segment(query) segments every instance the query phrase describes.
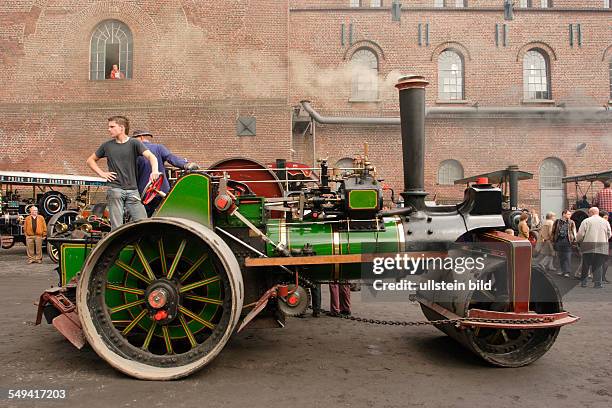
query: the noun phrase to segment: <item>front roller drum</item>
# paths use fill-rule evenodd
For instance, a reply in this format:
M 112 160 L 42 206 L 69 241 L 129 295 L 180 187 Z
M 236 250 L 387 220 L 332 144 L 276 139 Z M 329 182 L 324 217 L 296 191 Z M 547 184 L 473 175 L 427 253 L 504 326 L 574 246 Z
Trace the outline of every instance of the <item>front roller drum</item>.
M 459 328 L 453 325 L 437 325 L 438 328 L 492 365 L 503 367 L 518 367 L 528 365 L 541 357 L 548 351 L 555 341 L 560 329 L 559 327 L 531 329 L 486 328 L 482 327 Z M 529 310 L 541 314 L 548 314 L 563 312 L 561 297 L 555 286 L 540 267 L 532 267 Z M 484 280 L 493 280 L 493 290 L 483 290 L 471 291 L 465 297 L 456 296 L 455 311 L 458 315 L 466 318 L 470 309 L 495 310 L 496 289 L 494 273 L 489 273 Z M 424 304 L 420 304 L 424 314 L 428 320 L 438 320 L 447 318 Z M 444 304 L 447 308 L 452 305 Z
M 153 218 L 121 226 L 98 243 L 84 265 L 77 289 L 77 307 L 85 337 L 97 354 L 118 370 L 128 375 L 144 380 L 170 380 L 184 377 L 202 368 L 214 359 L 228 341 L 237 324 L 243 304 L 243 284 L 239 266 L 229 247 L 211 230 L 193 221 L 176 218 Z

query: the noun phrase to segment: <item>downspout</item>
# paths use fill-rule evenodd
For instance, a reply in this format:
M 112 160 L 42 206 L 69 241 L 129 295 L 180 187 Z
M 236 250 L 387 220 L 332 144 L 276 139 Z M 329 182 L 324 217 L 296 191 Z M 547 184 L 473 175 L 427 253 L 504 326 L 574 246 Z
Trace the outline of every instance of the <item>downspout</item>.
M 432 107 L 426 109 L 426 116 L 437 114 L 507 114 L 511 115 L 524 114 L 558 115 L 565 114 L 578 114 L 587 115 L 611 113 L 612 111 L 606 107 L 574 107 L 570 108 L 552 107 L 449 107 Z M 366 125 L 376 125 L 381 126 L 400 125 L 400 117 L 362 117 L 340 116 L 321 116 L 311 105 L 309 101 L 301 101 L 302 107 L 312 118 L 315 122 L 322 124 Z

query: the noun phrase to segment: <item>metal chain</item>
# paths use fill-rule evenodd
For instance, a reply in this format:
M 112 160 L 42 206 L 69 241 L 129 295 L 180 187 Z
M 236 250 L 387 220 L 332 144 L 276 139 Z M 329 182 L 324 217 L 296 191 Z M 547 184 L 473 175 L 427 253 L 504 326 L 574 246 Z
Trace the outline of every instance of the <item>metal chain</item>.
M 460 326 L 460 323 L 465 321 L 472 322 L 498 323 L 503 324 L 507 323 L 516 324 L 526 324 L 550 322 L 554 320 L 553 317 L 534 318 L 524 319 L 502 319 L 480 318 L 459 318 L 453 319 L 431 320 L 404 321 L 372 319 L 357 317 L 349 315 L 333 314 L 328 314 L 329 316 L 364 323 L 368 324 L 385 325 L 410 326 L 420 326 L 431 325 L 435 326 L 442 325 L 451 325 Z

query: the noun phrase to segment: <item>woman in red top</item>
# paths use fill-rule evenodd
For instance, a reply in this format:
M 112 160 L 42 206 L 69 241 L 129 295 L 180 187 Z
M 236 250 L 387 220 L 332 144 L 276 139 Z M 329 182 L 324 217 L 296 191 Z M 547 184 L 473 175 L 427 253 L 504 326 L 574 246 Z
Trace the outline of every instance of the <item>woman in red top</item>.
M 119 79 L 124 79 L 124 74 L 121 72 L 116 64 L 115 65 L 114 63 L 113 68 L 110 74 L 110 79 L 114 79 L 112 80 Z

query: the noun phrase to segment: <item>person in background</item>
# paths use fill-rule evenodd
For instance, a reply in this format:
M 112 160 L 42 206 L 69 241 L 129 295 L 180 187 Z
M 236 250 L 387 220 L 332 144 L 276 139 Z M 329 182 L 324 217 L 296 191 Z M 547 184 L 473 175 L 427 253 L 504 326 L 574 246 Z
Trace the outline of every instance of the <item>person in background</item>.
M 540 246 L 540 254 L 542 258 L 539 263 L 540 266 L 546 270 L 555 271 L 554 264 L 554 257 L 555 253 L 552 241 L 552 231 L 555 219 L 555 212 L 548 212 L 545 217 L 545 220 L 540 230 L 538 246 Z
M 335 316 L 340 315 L 351 316 L 351 303 L 350 299 L 351 295 L 350 290 L 350 283 L 329 283 L 330 299 L 330 315 Z
M 541 227 L 541 222 L 539 217 L 535 209 L 531 208 L 529 212 L 531 219 L 531 230 L 533 230 Z
M 605 211 L 609 214 L 612 213 L 612 190 L 611 183 L 612 185 L 612 180 L 607 180 L 602 183 L 604 188 L 597 193 L 593 201 L 593 207 L 597 207 L 601 210 Z
M 599 210 L 596 206 L 589 209 L 589 218 L 585 219 L 581 224 L 577 234 L 577 240 L 581 245 L 582 256 L 581 287 L 586 287 L 588 273 L 590 268 L 593 275 L 594 288 L 602 288 L 602 266 L 607 259 L 609 254 L 609 240 L 612 235 L 610 224 L 599 215 Z
M 529 234 L 530 230 L 527 221 L 529 217 L 528 213 L 524 212 L 520 215 L 518 226 L 518 236 L 527 239 L 529 239 Z
M 602 282 L 605 283 L 610 283 L 610 282 L 606 277 L 608 266 L 610 260 L 610 256 L 607 259 L 604 263 L 602 267 Z M 600 210 L 600 215 L 603 219 L 609 223 L 610 223 L 610 218 L 609 214 L 602 210 Z M 609 244 L 610 249 L 612 249 L 612 241 L 610 241 Z M 612 251 L 609 251 L 609 254 L 612 255 Z
M 134 130 L 133 137 L 142 142 L 146 149 L 150 150 L 154 154 L 157 159 L 158 166 L 158 170 L 163 180 L 160 190 L 167 194 L 170 188 L 165 169 L 164 163 L 167 162 L 176 167 L 186 170 L 198 170 L 199 166 L 175 155 L 167 148 L 161 144 L 152 143 L 153 134 L 146 130 Z M 151 163 L 142 156 L 137 159 L 138 189 L 141 197 L 150 179 L 151 169 Z M 149 203 L 145 205 L 148 217 L 150 217 L 161 202 L 163 198 L 158 195 Z
M 591 207 L 590 203 L 589 203 L 586 195 L 583 195 L 581 200 L 577 200 L 576 205 L 576 209 L 587 209 Z
M 124 79 L 125 77 L 123 73 L 119 70 L 118 65 L 114 64 L 110 74 L 109 79 L 113 80 Z
M 26 238 L 26 244 L 28 260 L 27 263 L 42 263 L 42 243 L 47 234 L 47 226 L 43 217 L 38 215 L 38 209 L 35 205 L 30 208 L 30 215 L 27 216 L 24 221 L 24 231 Z
M 554 222 L 552 228 L 552 239 L 553 245 L 558 257 L 560 266 L 558 274 L 566 277 L 570 277 L 571 264 L 572 246 L 576 241 L 576 227 L 574 222 L 571 218 L 571 210 L 565 209 L 562 213 L 562 217 Z

